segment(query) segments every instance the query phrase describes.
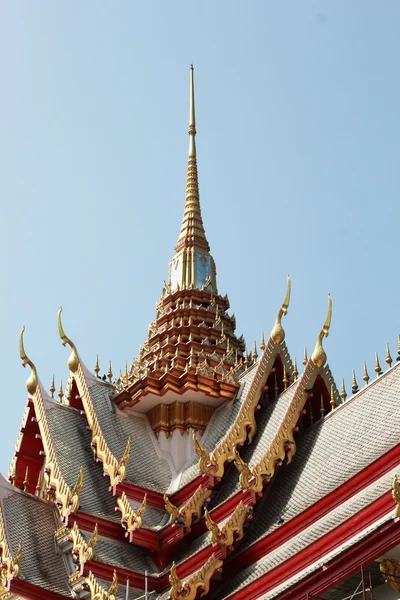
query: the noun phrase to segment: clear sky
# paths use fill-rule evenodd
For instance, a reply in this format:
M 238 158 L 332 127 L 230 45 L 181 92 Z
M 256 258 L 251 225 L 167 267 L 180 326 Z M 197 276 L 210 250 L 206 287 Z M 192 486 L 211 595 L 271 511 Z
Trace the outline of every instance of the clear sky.
M 2 371 L 0 470 L 6 475 L 27 397 L 25 386 L 28 371 L 21 368 L 18 352 L 18 333 L 25 323 L 25 347 L 47 388 L 53 375 L 66 381 L 68 350 L 62 348 L 57 331 L 56 312 L 62 303 L 65 330 L 76 344 L 84 362 L 92 369 L 98 352 L 103 373 L 110 358 L 115 372 L 133 359 L 146 336 L 179 231 L 184 205 L 188 139 L 187 135 L 189 64 L 195 64 L 197 139 L 201 201 L 207 236 L 217 265 L 219 292 L 228 293 L 238 328 L 250 345 L 270 330 L 284 295 L 286 272 L 292 277 L 292 301 L 284 322 L 290 354 L 301 362 L 304 344 L 311 352 L 325 317 L 328 290 L 334 299 L 331 334 L 324 344 L 337 382 L 345 375 L 349 393 L 353 366 L 362 385 L 362 361 L 366 359 L 373 377 L 374 353 L 378 349 L 383 367 L 386 341 L 396 357 L 399 328 L 399 285 L 400 107 L 400 2 L 394 0 L 268 1 L 125 1 L 3 0 L 0 4 L 0 55 L 2 90 L 0 97 L 1 305 L 0 347 Z

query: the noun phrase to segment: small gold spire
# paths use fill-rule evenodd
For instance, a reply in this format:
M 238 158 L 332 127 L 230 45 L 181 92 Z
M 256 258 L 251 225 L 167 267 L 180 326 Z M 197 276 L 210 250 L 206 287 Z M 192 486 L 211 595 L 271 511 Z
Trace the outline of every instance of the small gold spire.
M 334 393 L 334 387 L 335 386 L 331 385 L 330 392 L 330 402 L 331 410 L 332 412 L 335 408 L 336 407 Z
M 393 362 L 390 351 L 388 343 L 386 343 L 386 358 L 385 360 L 388 366 L 388 368 L 391 368 L 392 362 Z
M 54 375 L 53 373 L 51 385 L 49 389 L 51 396 L 52 399 L 54 399 L 54 393 L 56 389 L 55 386 Z
M 25 476 L 23 483 L 23 487 L 24 491 L 28 491 L 27 490 L 29 483 L 29 469 L 30 468 L 26 467 Z
M 343 403 L 345 402 L 347 397 L 347 393 L 345 387 L 345 382 L 343 377 L 342 379 L 342 387 L 340 395 Z
M 307 350 L 307 349 L 308 348 L 304 347 L 304 352 L 302 364 L 303 364 L 305 367 L 308 361 Z
M 286 390 L 288 386 L 289 382 L 287 375 L 286 368 L 284 365 L 283 372 L 283 378 L 284 390 Z
M 96 357 L 96 361 L 94 369 L 97 379 L 99 376 L 100 369 L 99 364 L 99 358 L 97 354 Z
M 287 311 L 289 306 L 291 290 L 291 281 L 289 275 L 287 275 L 287 288 L 285 298 L 276 318 L 275 323 L 270 335 L 271 338 L 274 343 L 278 344 L 284 341 L 285 337 L 285 332 L 282 326 L 281 322 L 282 316 L 287 314 Z
M 111 360 L 109 362 L 109 366 L 107 376 L 110 383 L 112 383 L 112 379 L 113 375 L 112 369 Z
M 42 470 L 39 475 L 37 483 L 35 490 L 35 494 L 36 496 L 40 496 L 42 490 L 44 478 L 44 474 L 43 470 Z
M 313 425 L 314 421 L 314 417 L 312 411 L 312 407 L 311 402 L 308 403 L 309 407 L 309 414 L 310 424 Z
M 245 345 L 244 362 L 243 360 L 245 368 L 246 370 L 248 366 L 248 354 L 247 345 Z
M 32 362 L 27 356 L 25 352 L 23 338 L 24 330 L 25 332 L 25 327 L 22 327 L 20 334 L 19 342 L 20 352 L 20 357 L 22 361 L 22 366 L 24 367 L 27 365 L 29 365 L 31 369 L 31 373 L 26 383 L 26 387 L 30 395 L 34 395 L 38 386 L 38 378 L 37 371 L 35 366 Z
M 378 378 L 382 373 L 382 371 L 379 360 L 378 354 L 376 351 L 375 356 L 375 369 L 374 369 L 377 375 Z
M 254 342 L 254 346 L 252 354 L 252 359 L 253 357 L 254 362 L 256 362 L 258 357 L 256 341 Z
M 260 349 L 263 353 L 266 347 L 265 345 L 264 332 L 262 332 L 260 347 Z
M 322 341 L 324 337 L 328 337 L 331 323 L 332 309 L 332 302 L 330 294 L 328 294 L 328 307 L 327 316 L 325 322 L 321 331 L 318 337 L 316 345 L 313 353 L 311 359 L 317 367 L 322 368 L 327 360 L 327 356 L 325 351 L 322 345 Z
M 323 394 L 321 394 L 321 401 L 320 410 L 321 418 L 324 418 L 325 414 L 326 410 L 325 412 L 324 401 Z
M 358 392 L 359 390 L 358 384 L 356 380 L 355 370 L 353 368 L 352 373 L 352 393 L 354 394 Z
M 297 381 L 299 373 L 297 366 L 297 362 L 296 358 L 294 358 L 293 363 L 293 380 L 296 381 Z
M 364 361 L 364 362 L 363 381 L 365 382 L 365 386 L 367 386 L 370 378 L 368 372 L 367 368 L 366 361 Z
M 279 389 L 277 375 L 277 374 L 275 370 L 274 377 L 274 390 L 275 398 L 277 398 L 279 393 Z
M 60 381 L 60 385 L 58 395 L 59 401 L 61 404 L 63 397 L 63 387 L 62 378 Z

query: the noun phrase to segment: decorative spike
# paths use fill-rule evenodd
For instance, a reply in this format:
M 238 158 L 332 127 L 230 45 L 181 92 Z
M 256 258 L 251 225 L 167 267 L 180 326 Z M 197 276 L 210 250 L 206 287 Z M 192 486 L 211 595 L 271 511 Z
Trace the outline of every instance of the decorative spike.
M 343 403 L 346 401 L 347 395 L 347 391 L 346 393 L 344 378 L 342 380 L 342 387 L 340 395 Z
M 96 361 L 94 369 L 97 379 L 99 376 L 100 369 L 99 364 L 99 359 L 97 354 L 96 357 Z
M 293 380 L 296 381 L 297 381 L 299 373 L 297 366 L 297 362 L 296 358 L 294 358 L 293 363 Z
M 393 360 L 392 359 L 388 343 L 386 345 L 386 358 L 385 360 L 388 365 L 388 368 L 391 368 Z
M 330 392 L 330 399 L 331 413 L 335 408 L 336 404 L 335 403 L 334 391 L 334 387 L 335 386 L 331 385 Z
M 26 492 L 29 484 L 29 469 L 30 468 L 26 467 L 25 476 L 23 483 L 23 490 Z
M 325 412 L 324 401 L 323 394 L 321 394 L 321 399 L 320 410 L 321 418 L 324 418 Z
M 248 367 L 248 355 L 247 344 L 245 347 L 244 360 L 244 364 L 246 370 Z
M 60 381 L 60 385 L 58 395 L 59 401 L 61 404 L 63 397 L 63 387 L 62 378 Z
M 286 368 L 284 365 L 283 376 L 284 391 L 285 390 L 286 390 L 288 386 L 289 382 L 287 375 Z
M 279 388 L 278 384 L 277 375 L 275 371 L 274 378 L 274 390 L 275 398 L 277 398 L 279 394 Z
M 358 384 L 356 378 L 355 371 L 353 368 L 352 373 L 352 393 L 354 394 L 358 392 L 359 390 Z
M 52 399 L 54 399 L 54 394 L 56 389 L 55 386 L 54 375 L 53 373 L 51 385 L 49 389 L 51 396 Z
M 313 425 L 314 421 L 314 419 L 312 411 L 312 406 L 310 401 L 309 404 L 309 413 L 310 425 Z
M 35 490 L 35 494 L 36 496 L 40 496 L 43 484 L 44 476 L 43 471 L 41 471 L 38 478 L 37 484 Z
M 375 369 L 374 369 L 377 374 L 377 378 L 378 377 L 382 374 L 382 371 L 379 360 L 378 354 L 376 351 L 375 356 Z
M 304 354 L 302 363 L 305 367 L 308 361 L 307 350 L 307 349 L 308 348 L 304 347 Z
M 254 346 L 252 354 L 252 359 L 253 357 L 254 362 L 256 362 L 258 357 L 256 341 L 254 342 Z
M 264 336 L 264 332 L 263 331 L 261 338 L 260 349 L 263 353 L 265 349 L 266 348 Z
M 367 386 L 370 378 L 368 372 L 367 368 L 366 361 L 364 361 L 364 362 L 363 381 L 365 382 L 365 386 Z
M 113 374 L 112 369 L 111 360 L 109 362 L 109 366 L 107 376 L 110 384 L 111 382 L 112 384 L 112 380 Z
M 311 359 L 316 366 L 322 368 L 327 360 L 327 356 L 325 351 L 322 345 L 322 341 L 324 337 L 328 337 L 331 323 L 332 309 L 332 302 L 330 294 L 328 294 L 328 309 L 326 319 L 322 329 L 317 339 L 317 342 L 313 353 Z

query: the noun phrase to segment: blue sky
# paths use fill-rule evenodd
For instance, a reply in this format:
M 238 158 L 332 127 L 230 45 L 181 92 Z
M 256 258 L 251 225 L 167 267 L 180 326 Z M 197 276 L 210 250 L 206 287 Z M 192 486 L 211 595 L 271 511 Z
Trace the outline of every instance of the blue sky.
M 18 332 L 26 324 L 25 347 L 47 388 L 53 374 L 66 381 L 68 351 L 61 347 L 55 318 L 60 304 L 64 306 L 64 326 L 88 367 L 93 367 L 98 352 L 103 373 L 110 358 L 116 372 L 135 356 L 147 333 L 179 231 L 183 211 L 188 140 L 187 132 L 189 64 L 195 64 L 197 142 L 202 209 L 207 235 L 217 265 L 219 292 L 228 293 L 238 326 L 250 345 L 270 330 L 285 292 L 285 274 L 292 277 L 292 302 L 284 323 L 290 353 L 301 361 L 304 344 L 311 350 L 325 318 L 328 290 L 334 299 L 331 335 L 325 343 L 329 363 L 338 382 L 344 375 L 350 392 L 353 366 L 361 385 L 363 359 L 367 360 L 372 377 L 376 349 L 383 365 L 386 341 L 395 357 L 400 326 L 398 303 L 400 288 L 398 275 L 400 170 L 399 1 L 340 1 L 167 2 L 14 0 L 0 3 L 0 44 L 2 91 L 0 98 L 0 193 L 2 213 L 0 228 L 1 273 L 0 356 L 3 371 L 0 470 L 6 475 L 25 406 L 27 372 L 21 368 L 18 352 Z

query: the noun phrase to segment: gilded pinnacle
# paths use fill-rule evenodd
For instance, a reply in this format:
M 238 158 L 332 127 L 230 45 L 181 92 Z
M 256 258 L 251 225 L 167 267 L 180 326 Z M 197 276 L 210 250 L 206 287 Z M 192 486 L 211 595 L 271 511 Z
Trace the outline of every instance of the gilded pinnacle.
M 357 393 L 359 389 L 358 384 L 356 380 L 355 370 L 353 368 L 352 373 L 352 392 L 353 394 Z
M 323 338 L 328 336 L 331 323 L 332 309 L 332 302 L 330 294 L 328 294 L 328 309 L 326 319 L 322 329 L 317 339 L 317 342 L 313 353 L 311 359 L 317 367 L 322 368 L 326 362 L 327 358 L 326 352 L 323 348 L 322 343 Z
M 307 349 L 308 348 L 304 347 L 304 352 L 302 364 L 303 364 L 305 367 L 308 361 L 307 350 Z
M 335 408 L 336 404 L 335 405 L 334 387 L 335 386 L 331 385 L 330 392 L 330 402 L 331 410 L 332 412 Z
M 378 354 L 376 351 L 375 356 L 375 369 L 374 369 L 377 375 L 377 378 L 380 374 L 381 376 L 382 371 L 379 360 Z
M 342 399 L 343 403 L 344 403 L 347 397 L 347 393 L 345 387 L 345 382 L 343 377 L 342 380 L 342 387 L 340 395 Z
M 391 356 L 391 355 L 388 343 L 387 345 L 386 343 L 386 356 L 385 360 L 388 366 L 388 368 L 392 368 L 391 367 L 393 360 Z
M 369 379 L 370 379 L 367 368 L 366 361 L 364 361 L 364 366 L 363 379 L 365 383 L 365 385 L 368 385 Z

